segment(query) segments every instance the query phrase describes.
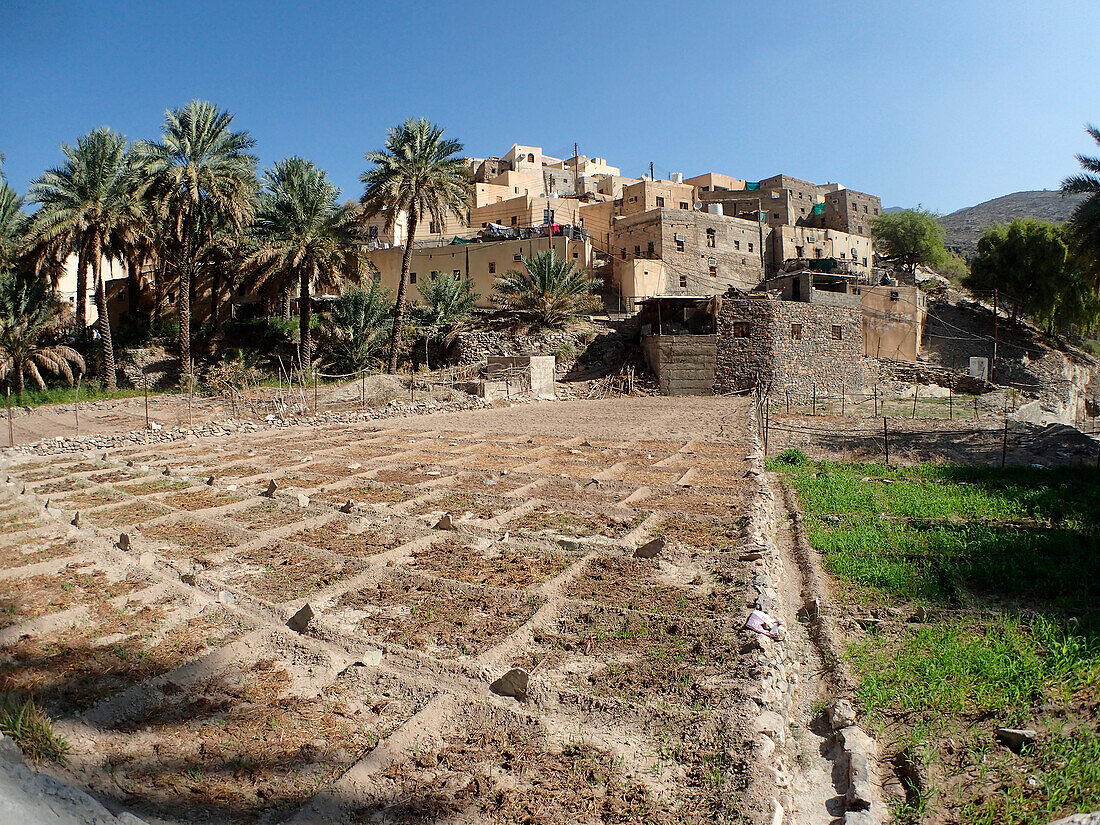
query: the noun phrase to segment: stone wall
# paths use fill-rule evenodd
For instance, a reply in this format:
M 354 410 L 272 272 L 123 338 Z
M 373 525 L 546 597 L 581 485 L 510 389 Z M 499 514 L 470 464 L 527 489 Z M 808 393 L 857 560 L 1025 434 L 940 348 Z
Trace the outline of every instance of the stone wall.
M 811 395 L 816 384 L 818 393 L 838 393 L 858 388 L 861 383 L 861 365 L 864 347 L 862 313 L 858 307 L 834 306 L 760 298 L 723 300 L 719 309 L 715 390 L 719 393 L 748 389 L 759 384 L 770 386 L 772 390 L 788 390 L 795 397 Z
M 647 335 L 642 337 L 642 347 L 648 364 L 656 376 L 661 394 L 666 395 L 709 395 L 713 393 L 716 365 L 716 335 Z

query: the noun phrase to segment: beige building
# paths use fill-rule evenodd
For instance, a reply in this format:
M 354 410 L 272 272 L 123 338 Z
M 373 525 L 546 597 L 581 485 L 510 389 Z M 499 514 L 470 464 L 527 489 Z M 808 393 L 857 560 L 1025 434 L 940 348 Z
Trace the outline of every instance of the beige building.
M 637 182 L 623 186 L 621 215 L 629 216 L 657 209 L 670 209 L 691 210 L 695 199 L 695 188 L 689 184 L 668 181 L 643 179 Z
M 733 191 L 745 190 L 746 181 L 719 173 L 708 173 L 683 180 L 685 184 L 695 186 L 698 192 Z
M 472 209 L 470 214 L 471 228 L 475 232 L 493 223 L 511 227 L 525 227 L 538 226 L 546 223 L 548 218 L 550 223 L 579 225 L 582 202 L 572 198 L 550 197 L 523 195 Z
M 522 259 L 551 248 L 561 257 L 574 261 L 576 267 L 587 270 L 591 268 L 591 245 L 586 241 L 556 236 L 494 242 L 459 244 L 429 248 L 415 248 L 412 253 L 409 288 L 407 294 L 410 301 L 418 301 L 420 297 L 418 286 L 439 272 L 472 278 L 476 292 L 480 295 L 477 305 L 486 309 L 495 305 L 491 299 L 496 278 L 511 270 L 522 268 Z M 373 250 L 369 258 L 378 270 L 381 285 L 396 294 L 401 271 L 403 248 Z
M 912 362 L 917 361 L 921 348 L 921 341 L 927 317 L 927 296 L 916 286 L 884 285 L 859 287 L 863 316 L 865 355 L 875 357 Z
M 770 240 L 770 271 L 778 272 L 787 262 L 800 259 L 815 259 L 832 258 L 850 262 L 852 272 L 869 281 L 872 274 L 873 262 L 873 245 L 870 237 L 820 227 L 781 225 L 773 229 Z

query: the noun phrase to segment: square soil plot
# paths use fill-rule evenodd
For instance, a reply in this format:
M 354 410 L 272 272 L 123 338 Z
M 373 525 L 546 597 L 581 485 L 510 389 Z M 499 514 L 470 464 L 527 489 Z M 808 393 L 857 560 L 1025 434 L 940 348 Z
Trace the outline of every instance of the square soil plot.
M 514 823 L 538 823 L 542 825 L 601 825 L 605 823 L 645 823 L 655 825 L 691 822 L 665 800 L 654 799 L 643 783 L 628 775 L 617 755 L 587 744 L 567 744 L 551 741 L 537 723 L 524 724 L 509 715 L 482 709 L 478 718 L 449 726 L 437 751 L 398 754 L 395 760 L 370 778 L 375 797 L 370 804 L 355 811 L 353 821 L 357 825 L 376 823 L 415 825 L 441 822 L 510 825 Z
M 57 500 L 62 502 L 67 509 L 89 509 L 123 501 L 129 498 L 126 494 L 114 488 L 104 486 L 55 497 Z
M 10 474 L 19 481 L 32 482 L 55 478 L 66 475 L 68 471 L 53 463 L 36 463 L 13 466 L 10 470 Z
M 729 604 L 729 599 L 715 591 L 705 580 L 692 584 L 697 578 L 702 579 L 704 574 L 686 571 L 678 576 L 690 581 L 675 581 L 677 576 L 656 559 L 647 560 L 626 556 L 594 558 L 587 562 L 582 572 L 571 582 L 566 594 L 569 597 L 617 607 L 653 613 L 696 618 L 712 618 L 725 612 Z
M 135 472 L 128 468 L 117 468 L 95 473 L 87 477 L 89 480 L 100 484 L 131 480 L 136 476 Z
M 165 554 L 170 556 L 202 559 L 210 554 L 216 554 L 243 544 L 251 539 L 242 531 L 238 532 L 212 524 L 187 520 L 180 520 L 167 523 L 146 526 L 142 530 L 143 537 L 168 543 L 179 548 L 181 552 L 166 551 Z
M 414 469 L 402 469 L 396 468 L 379 470 L 374 477 L 377 481 L 387 484 L 397 484 L 411 486 L 428 481 L 436 481 L 445 476 L 453 474 L 453 469 L 442 470 L 440 475 L 428 475 L 428 470 Z
M 539 532 L 548 530 L 557 535 L 576 537 L 583 537 L 599 535 L 611 538 L 620 538 L 628 533 L 642 521 L 644 516 L 638 514 L 614 516 L 592 511 L 564 510 L 544 504 L 526 514 L 510 521 L 507 526 L 510 530 Z
M 251 664 L 239 664 L 219 676 L 192 686 L 117 730 L 123 734 L 142 732 L 140 736 L 113 734 L 96 745 L 103 758 L 103 775 L 89 777 L 89 786 L 101 794 L 111 794 L 144 817 L 191 823 L 219 822 L 246 825 L 284 821 L 327 785 L 332 783 L 421 707 L 425 700 L 417 691 L 372 669 L 352 667 L 314 698 L 302 699 L 285 694 L 291 679 L 280 660 L 270 658 Z
M 101 602 L 92 607 L 88 621 L 50 637 L 26 636 L 0 650 L 0 691 L 31 697 L 54 713 L 65 715 L 80 713 L 102 699 L 187 663 L 240 637 L 245 631 L 239 620 L 220 606 L 210 606 L 201 615 L 182 621 L 177 617 L 184 599 L 178 596 L 149 604 L 130 603 L 120 610 Z
M 11 568 L 40 563 L 78 553 L 80 549 L 76 539 L 53 536 L 39 536 L 20 541 L 0 543 L 0 568 Z
M 43 526 L 46 522 L 35 513 L 28 510 L 18 510 L 0 515 L 0 535 L 14 535 Z
M 0 580 L 0 627 L 10 627 L 30 620 L 78 606 L 105 602 L 112 598 L 129 593 L 145 584 L 145 580 L 133 574 L 122 580 L 111 579 L 104 571 L 77 563 L 56 573 L 25 578 L 14 577 Z
M 278 543 L 234 555 L 215 575 L 226 583 L 239 587 L 252 596 L 271 603 L 276 603 L 309 597 L 322 590 L 365 569 L 365 565 L 360 559 L 344 558 L 312 550 L 305 547 Z
M 342 504 L 350 499 L 360 504 L 397 504 L 425 494 L 425 491 L 399 487 L 388 486 L 378 483 L 365 481 L 344 487 L 322 491 L 311 497 L 315 501 L 333 504 Z
M 635 703 L 669 703 L 692 709 L 703 709 L 728 688 L 715 684 L 737 664 L 740 641 L 735 625 L 714 621 L 697 621 L 680 617 L 655 617 L 594 608 L 582 609 L 559 618 L 555 628 L 535 637 L 536 647 L 518 664 L 529 668 L 536 664 L 547 680 L 565 684 L 580 692 Z
M 166 496 L 160 499 L 163 503 L 183 510 L 192 511 L 215 508 L 242 501 L 244 496 L 210 487 L 205 487 L 197 490 L 183 491 Z
M 316 516 L 316 513 L 300 507 L 295 507 L 281 504 L 269 499 L 265 499 L 260 502 L 249 507 L 225 515 L 225 518 L 257 531 L 262 531 L 281 527 Z
M 529 463 L 526 458 L 521 459 L 508 456 L 485 455 L 472 453 L 462 457 L 463 468 L 482 470 L 510 471 L 523 464 Z
M 446 492 L 440 497 L 424 503 L 410 513 L 421 514 L 439 511 L 450 512 L 456 520 L 468 514 L 474 519 L 489 520 L 517 506 L 518 502 L 513 499 L 505 499 L 465 492 Z
M 285 540 L 289 543 L 301 543 L 332 553 L 336 553 L 353 559 L 357 558 L 362 559 L 390 550 L 415 538 L 417 534 L 405 529 L 382 525 L 363 528 L 359 525 L 339 519 L 335 519 L 320 526 L 307 529 L 293 534 Z
M 672 485 L 682 477 L 685 471 L 680 469 L 665 469 L 635 465 L 624 471 L 622 481 L 630 485 L 657 487 Z
M 592 484 L 570 479 L 553 478 L 547 480 L 532 491 L 531 495 L 542 500 L 563 504 L 573 504 L 579 507 L 600 507 L 613 505 L 629 496 L 636 488 L 615 481 Z
M 468 587 L 449 582 L 388 570 L 385 576 L 341 597 L 331 615 L 339 611 L 343 613 L 341 624 L 353 632 L 364 632 L 373 638 L 446 657 L 478 654 L 499 642 L 530 618 L 541 604 L 541 599 L 529 595 L 485 588 Z
M 728 519 L 712 519 L 700 518 L 687 515 L 671 514 L 662 520 L 655 533 L 671 541 L 706 551 L 722 551 L 735 549 L 744 544 L 744 535 L 741 523 L 744 517 L 738 517 L 736 513 Z
M 427 573 L 475 585 L 525 588 L 542 583 L 560 574 L 578 557 L 574 553 L 542 551 L 536 547 L 497 543 L 491 550 L 477 549 L 453 537 L 446 541 L 434 544 L 417 552 L 407 567 L 413 571 Z
M 225 466 L 219 466 L 210 470 L 222 477 L 236 480 L 258 476 L 269 476 L 273 470 L 286 465 L 275 458 L 270 463 L 263 466 L 253 463 L 243 465 Z
M 67 493 L 74 493 L 78 491 L 86 489 L 91 486 L 87 481 L 74 477 L 70 476 L 59 480 L 43 482 L 32 489 L 36 494 L 49 496 L 58 498 Z
M 647 508 L 720 519 L 728 519 L 743 511 L 748 497 L 747 492 L 732 490 L 728 488 L 686 488 L 675 492 L 659 493 L 645 498 L 642 504 Z
M 150 521 L 171 512 L 168 508 L 151 501 L 135 501 L 88 514 L 88 519 L 101 527 L 108 527 L 117 528 L 140 525 L 145 522 Z
M 128 483 L 120 485 L 119 489 L 135 496 L 141 496 L 151 494 L 183 489 L 190 485 L 185 482 L 175 481 L 163 476 L 148 478 L 133 484 Z

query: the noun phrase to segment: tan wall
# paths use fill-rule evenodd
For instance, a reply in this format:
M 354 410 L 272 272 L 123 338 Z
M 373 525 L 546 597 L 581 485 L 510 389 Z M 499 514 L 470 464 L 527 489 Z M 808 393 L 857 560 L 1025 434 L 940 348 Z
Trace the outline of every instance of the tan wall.
M 781 226 L 774 229 L 772 243 L 773 247 L 772 262 L 777 268 L 786 260 L 800 257 L 809 259 L 832 257 L 843 260 L 854 261 L 853 274 L 870 276 L 873 263 L 873 245 L 869 237 L 822 228 L 802 226 Z
M 871 236 L 870 221 L 879 215 L 882 203 L 878 197 L 847 189 L 841 189 L 825 195 L 825 209 L 823 220 L 825 226 L 860 235 Z
M 471 225 L 475 232 L 489 223 L 495 223 L 507 226 L 535 226 L 544 224 L 545 210 L 549 207 L 554 213 L 554 222 L 561 224 L 579 224 L 581 201 L 575 199 L 520 196 L 497 203 L 493 203 L 471 210 Z
M 612 276 L 614 285 L 622 299 L 621 311 L 628 312 L 638 311 L 637 302 L 646 298 L 666 294 L 666 284 L 668 276 L 664 263 L 660 260 L 638 258 L 612 267 Z
M 685 179 L 684 183 L 695 186 L 700 191 L 736 191 L 745 189 L 745 181 L 718 173 L 709 173 Z
M 74 253 L 66 259 L 58 285 L 58 297 L 75 311 L 77 291 L 77 257 Z M 101 260 L 101 274 L 108 286 L 108 294 L 110 297 L 114 281 L 124 280 L 127 276 L 126 265 L 105 256 Z M 95 284 L 92 268 L 89 264 L 87 271 L 87 281 L 86 308 L 88 325 L 94 324 L 99 317 L 94 298 Z M 109 307 L 111 316 L 115 321 L 113 307 Z
M 869 356 L 915 362 L 920 354 L 920 344 L 927 315 L 927 298 L 917 286 L 898 286 L 861 287 L 865 354 Z
M 515 261 L 515 256 L 527 257 L 549 248 L 551 238 L 466 244 L 414 250 L 409 272 L 416 274 L 417 284 L 410 283 L 407 293 L 410 301 L 420 301 L 420 293 L 417 286 L 429 277 L 432 271 L 451 273 L 458 272 L 461 277 L 473 278 L 476 292 L 481 296 L 476 305 L 482 307 L 492 307 L 493 286 L 497 277 L 511 270 L 523 267 L 520 262 Z M 401 271 L 402 248 L 393 248 L 371 252 L 371 260 L 379 271 L 382 285 L 395 295 Z M 591 246 L 583 241 L 574 241 L 557 235 L 553 240 L 553 248 L 559 256 L 573 260 L 578 268 L 587 269 L 591 268 Z
M 540 195 L 545 193 L 545 183 L 541 169 L 537 170 L 532 168 L 522 172 L 508 171 L 502 173 L 488 182 L 494 185 L 506 187 L 512 190 L 513 196 L 526 195 Z
M 474 208 L 510 199 L 516 196 L 514 189 L 515 188 L 497 184 L 483 183 L 475 183 L 474 188 Z
M 690 210 L 695 200 L 695 188 L 688 184 L 679 184 L 666 181 L 654 181 L 645 180 L 624 186 L 622 198 L 622 215 L 629 216 L 658 209 L 683 209 Z
M 595 247 L 604 253 L 612 249 L 612 240 L 611 235 L 613 218 L 618 215 L 619 206 L 613 200 L 589 204 L 582 204 L 579 209 L 579 217 L 582 225 L 590 237 L 594 239 Z
M 624 187 L 639 182 L 639 179 L 623 177 L 615 175 L 599 178 L 596 183 L 596 191 L 600 194 L 615 198 L 622 198 Z

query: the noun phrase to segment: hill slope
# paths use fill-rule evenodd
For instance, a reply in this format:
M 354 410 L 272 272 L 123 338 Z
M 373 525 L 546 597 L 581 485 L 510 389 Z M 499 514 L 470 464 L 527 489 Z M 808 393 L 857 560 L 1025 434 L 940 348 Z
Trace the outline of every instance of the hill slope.
M 1063 222 L 1069 218 L 1072 212 L 1083 196 L 1064 197 L 1056 190 L 1035 190 L 1018 192 L 996 198 L 974 206 L 963 208 L 939 219 L 946 232 L 946 242 L 949 248 L 957 246 L 965 257 L 975 254 L 977 241 L 984 230 L 991 226 L 1006 223 L 1018 218 L 1032 218 L 1054 222 Z

